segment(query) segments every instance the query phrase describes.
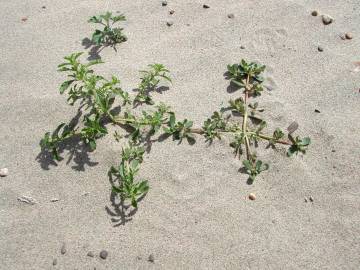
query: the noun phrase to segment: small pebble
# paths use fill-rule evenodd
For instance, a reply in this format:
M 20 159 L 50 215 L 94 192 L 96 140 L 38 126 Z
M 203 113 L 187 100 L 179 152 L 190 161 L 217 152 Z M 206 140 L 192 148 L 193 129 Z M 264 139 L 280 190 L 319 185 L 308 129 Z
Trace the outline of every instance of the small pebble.
M 162 1 L 162 6 L 167 6 L 167 1 Z
M 90 250 L 87 254 L 87 256 L 92 257 L 94 257 L 94 253 L 91 251 Z
M 25 20 L 26 22 L 28 18 L 27 17 L 23 17 L 22 19 L 21 17 L 21 21 L 25 22 Z
M 169 25 L 169 27 L 173 25 L 173 21 L 169 21 L 165 24 L 167 24 L 168 27 Z
M 230 13 L 232 14 L 228 14 L 227 17 L 231 19 L 235 18 L 234 17 L 234 14 Z
M 57 265 L 57 260 L 56 257 L 53 261 L 53 263 L 52 263 L 54 266 Z
M 152 263 L 154 263 L 155 259 L 153 254 L 150 254 L 148 258 L 148 261 Z
M 49 200 L 51 201 L 49 202 L 56 202 L 60 200 L 57 198 L 53 198 Z
M 312 203 L 313 201 L 313 197 L 311 196 L 310 195 L 309 199 Z
M 100 253 L 100 258 L 104 259 L 105 260 L 107 258 L 108 254 L 109 253 L 105 250 L 102 250 Z
M 249 196 L 250 201 L 251 200 L 255 200 L 256 198 L 255 194 L 254 193 L 250 193 Z
M 205 5 L 204 3 L 203 8 L 207 9 L 211 7 L 210 6 L 206 4 Z
M 46 9 L 46 6 L 42 6 L 42 9 Z
M 241 49 L 245 49 L 245 46 L 241 45 L 240 48 Z
M 318 11 L 314 10 L 315 11 L 312 11 L 311 15 L 314 16 L 318 16 Z
M 304 201 L 307 202 L 308 202 L 307 198 L 304 198 Z
M 331 24 L 334 20 L 331 16 L 325 14 L 323 15 L 322 16 L 322 20 L 325 25 L 327 25 Z
M 351 33 L 346 33 L 345 36 L 345 38 L 350 40 L 351 38 L 352 40 L 353 36 Z
M 319 113 L 320 113 L 320 110 L 316 109 L 315 108 L 314 112 Z
M 324 49 L 322 48 L 324 47 L 318 46 L 318 50 L 319 52 L 323 52 Z
M 335 148 L 334 150 L 333 148 L 332 152 L 336 152 Z
M 8 175 L 9 171 L 7 168 L 3 168 L 1 169 L 0 170 L 0 177 L 6 177 Z
M 66 249 L 66 244 L 64 243 L 61 248 L 61 254 L 64 255 L 65 254 L 67 250 Z
M 171 15 L 175 13 L 175 11 L 174 10 L 170 10 L 169 13 Z
M 23 195 L 23 196 L 17 198 L 18 200 L 18 201 L 28 204 L 33 205 L 37 203 L 38 202 L 34 199 L 32 197 Z

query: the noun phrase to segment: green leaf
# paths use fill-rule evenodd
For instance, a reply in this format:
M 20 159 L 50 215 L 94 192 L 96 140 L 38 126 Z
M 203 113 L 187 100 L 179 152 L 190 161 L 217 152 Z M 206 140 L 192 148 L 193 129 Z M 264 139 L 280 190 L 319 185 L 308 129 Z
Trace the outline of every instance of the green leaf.
M 60 87 L 60 89 L 59 89 L 61 94 L 63 94 L 68 88 L 75 80 L 69 80 L 64 82 L 63 82 Z

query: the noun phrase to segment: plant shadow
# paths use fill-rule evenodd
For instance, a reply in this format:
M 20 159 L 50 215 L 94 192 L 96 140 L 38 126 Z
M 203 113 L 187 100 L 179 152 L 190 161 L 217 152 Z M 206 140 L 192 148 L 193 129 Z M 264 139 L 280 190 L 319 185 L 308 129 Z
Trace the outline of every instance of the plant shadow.
M 59 155 L 63 154 L 64 152 L 68 152 L 68 155 L 66 163 L 68 165 L 72 161 L 76 164 L 71 167 L 77 171 L 85 171 L 85 166 L 91 167 L 96 166 L 99 162 L 94 162 L 90 160 L 89 153 L 91 151 L 90 147 L 86 145 L 82 142 L 81 138 L 77 136 L 78 137 L 72 137 L 61 142 L 58 149 Z M 39 153 L 35 159 L 40 164 L 41 168 L 45 170 L 49 170 L 51 166 L 57 166 L 58 164 L 54 159 L 51 152 L 46 149 L 41 149 L 40 153 Z M 81 107 L 77 113 L 69 123 L 69 127 L 74 127 L 77 125 L 82 114 Z M 60 161 L 64 160 L 64 158 L 60 158 Z
M 239 90 L 241 88 L 235 84 L 231 81 L 230 82 L 230 83 L 226 90 L 230 94 L 235 92 Z M 223 75 L 226 80 L 230 80 L 231 78 L 230 73 L 228 71 L 223 74 Z

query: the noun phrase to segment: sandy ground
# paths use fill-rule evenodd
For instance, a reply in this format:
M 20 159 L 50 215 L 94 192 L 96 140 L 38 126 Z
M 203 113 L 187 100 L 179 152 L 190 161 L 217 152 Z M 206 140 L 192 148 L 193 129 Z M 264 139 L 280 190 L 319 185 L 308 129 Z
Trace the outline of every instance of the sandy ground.
M 0 4 L 1 47 L 0 84 L 0 166 L 9 168 L 9 175 L 0 179 L 0 269 L 266 269 L 359 269 L 360 261 L 360 142 L 359 138 L 360 124 L 360 72 L 356 72 L 353 62 L 360 61 L 360 4 L 358 0 L 304 0 L 300 1 L 272 0 L 207 0 L 210 9 L 202 9 L 203 0 L 169 0 L 168 7 L 161 7 L 161 0 L 97 1 L 3 0 Z M 115 143 L 111 135 L 101 140 L 95 153 L 85 153 L 77 149 L 72 159 L 68 150 L 63 155 L 65 159 L 56 166 L 37 158 L 40 152 L 39 142 L 44 133 L 53 129 L 61 122 L 68 122 L 76 113 L 76 109 L 67 105 L 65 97 L 59 95 L 58 88 L 65 76 L 55 71 L 64 56 L 76 51 L 85 51 L 81 41 L 92 34 L 93 27 L 86 22 L 88 17 L 108 10 L 125 12 L 128 20 L 124 25 L 128 41 L 120 45 L 117 53 L 108 47 L 99 54 L 106 63 L 97 69 L 102 75 L 119 75 L 124 89 L 133 89 L 139 81 L 138 71 L 150 63 L 164 63 L 171 71 L 174 82 L 169 91 L 154 95 L 156 101 L 163 101 L 172 106 L 180 118 L 189 118 L 199 125 L 231 97 L 239 96 L 239 92 L 227 93 L 228 82 L 223 77 L 227 65 L 246 59 L 259 61 L 268 66 L 267 83 L 271 89 L 258 98 L 266 110 L 266 117 L 271 127 L 278 126 L 284 129 L 295 119 L 300 126 L 297 134 L 311 136 L 313 144 L 305 157 L 285 158 L 285 148 L 280 147 L 278 151 L 258 150 L 262 159 L 270 162 L 271 169 L 261 175 L 253 185 L 246 184 L 246 175 L 239 173 L 240 162 L 234 158 L 226 140 L 208 147 L 200 136 L 195 145 L 177 144 L 169 140 L 154 144 L 142 167 L 141 175 L 150 181 L 151 189 L 136 214 L 127 223 L 111 201 L 110 188 L 106 174 L 110 166 L 118 162 L 121 145 Z M 311 10 L 331 15 L 336 21 L 325 27 L 320 18 L 311 16 Z M 34 206 L 16 200 L 24 194 L 38 200 Z M 351 40 L 342 40 L 339 35 L 351 31 L 355 37 Z M 99 259 L 99 252 L 104 249 L 110 254 L 106 260 Z M 246 198 L 251 191 L 258 196 L 254 202 Z M 59 252 L 64 242 L 68 251 L 63 255 Z M 147 260 L 150 254 L 155 258 L 154 264 Z M 167 20 L 173 20 L 173 26 L 166 27 Z M 89 251 L 94 252 L 95 258 L 86 256 Z M 233 13 L 236 18 L 228 19 L 228 13 Z M 167 13 L 172 9 L 176 10 L 174 16 Z M 318 46 L 323 46 L 324 52 L 318 52 Z M 311 196 L 314 202 L 304 202 Z M 51 198 L 58 198 L 59 202 L 51 202 Z M 56 257 L 57 266 L 51 265 Z

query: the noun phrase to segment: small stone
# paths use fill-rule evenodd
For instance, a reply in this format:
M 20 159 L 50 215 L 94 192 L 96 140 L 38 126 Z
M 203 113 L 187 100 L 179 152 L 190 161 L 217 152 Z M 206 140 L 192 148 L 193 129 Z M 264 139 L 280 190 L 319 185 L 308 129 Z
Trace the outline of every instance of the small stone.
M 0 170 L 0 177 L 6 177 L 8 175 L 9 171 L 7 168 L 3 168 L 1 169 Z
M 345 38 L 351 40 L 349 39 L 353 39 L 353 35 L 350 33 L 346 33 L 345 36 Z
M 17 198 L 18 200 L 18 201 L 31 205 L 33 205 L 37 203 L 38 202 L 34 199 L 32 197 L 23 195 L 23 196 Z
M 162 6 L 167 6 L 168 2 L 167 4 L 167 1 L 162 1 Z
M 26 17 L 22 17 L 24 18 L 21 18 L 22 23 L 23 22 L 27 21 L 28 18 Z
M 53 263 L 52 263 L 54 266 L 57 265 L 57 260 L 56 257 L 53 261 Z
M 318 16 L 319 12 L 318 14 L 318 11 L 314 10 L 315 11 L 312 11 L 311 15 L 314 16 Z
M 91 193 L 88 192 L 86 192 L 82 194 L 84 195 L 82 196 L 87 196 Z
M 327 25 L 331 24 L 334 20 L 330 15 L 325 14 L 323 15 L 322 16 L 322 20 L 325 25 Z
M 231 19 L 235 18 L 234 17 L 234 14 L 230 13 L 232 14 L 228 14 L 227 17 Z
M 314 112 L 319 113 L 320 113 L 320 110 L 316 109 L 315 108 Z
M 245 46 L 241 45 L 240 48 L 241 49 L 245 49 Z
M 206 4 L 205 5 L 204 3 L 203 8 L 207 9 L 211 7 L 210 6 Z
M 92 257 L 94 257 L 94 253 L 91 251 L 90 250 L 87 254 L 87 256 Z
M 107 258 L 108 254 L 109 253 L 105 250 L 102 250 L 100 253 L 100 258 L 104 259 L 105 260 Z
M 318 50 L 319 52 L 323 52 L 323 50 L 324 50 L 322 46 L 318 46 Z
M 250 201 L 251 200 L 255 200 L 256 199 L 256 195 L 254 193 L 250 193 L 249 196 Z
M 171 15 L 175 13 L 175 11 L 174 10 L 170 10 L 169 13 Z
M 336 152 L 335 148 L 334 150 L 333 148 L 332 152 Z
M 46 9 L 46 6 L 42 6 L 42 9 Z
M 155 259 L 153 254 L 150 254 L 148 258 L 148 261 L 152 263 L 154 263 Z
M 309 199 L 312 203 L 314 201 L 312 196 L 310 196 Z
M 66 245 L 64 242 L 61 248 L 61 254 L 64 255 L 65 254 L 67 250 L 66 249 Z
M 49 202 L 56 202 L 60 200 L 57 198 L 53 198 L 49 200 L 51 201 Z
M 287 129 L 289 133 L 290 134 L 291 134 L 297 130 L 299 126 L 299 124 L 295 121 L 293 122 L 289 125 Z
M 169 27 L 173 25 L 173 21 L 169 21 L 165 24 L 167 24 L 168 27 L 169 25 Z
M 308 202 L 307 198 L 304 198 L 304 201 L 307 202 Z

